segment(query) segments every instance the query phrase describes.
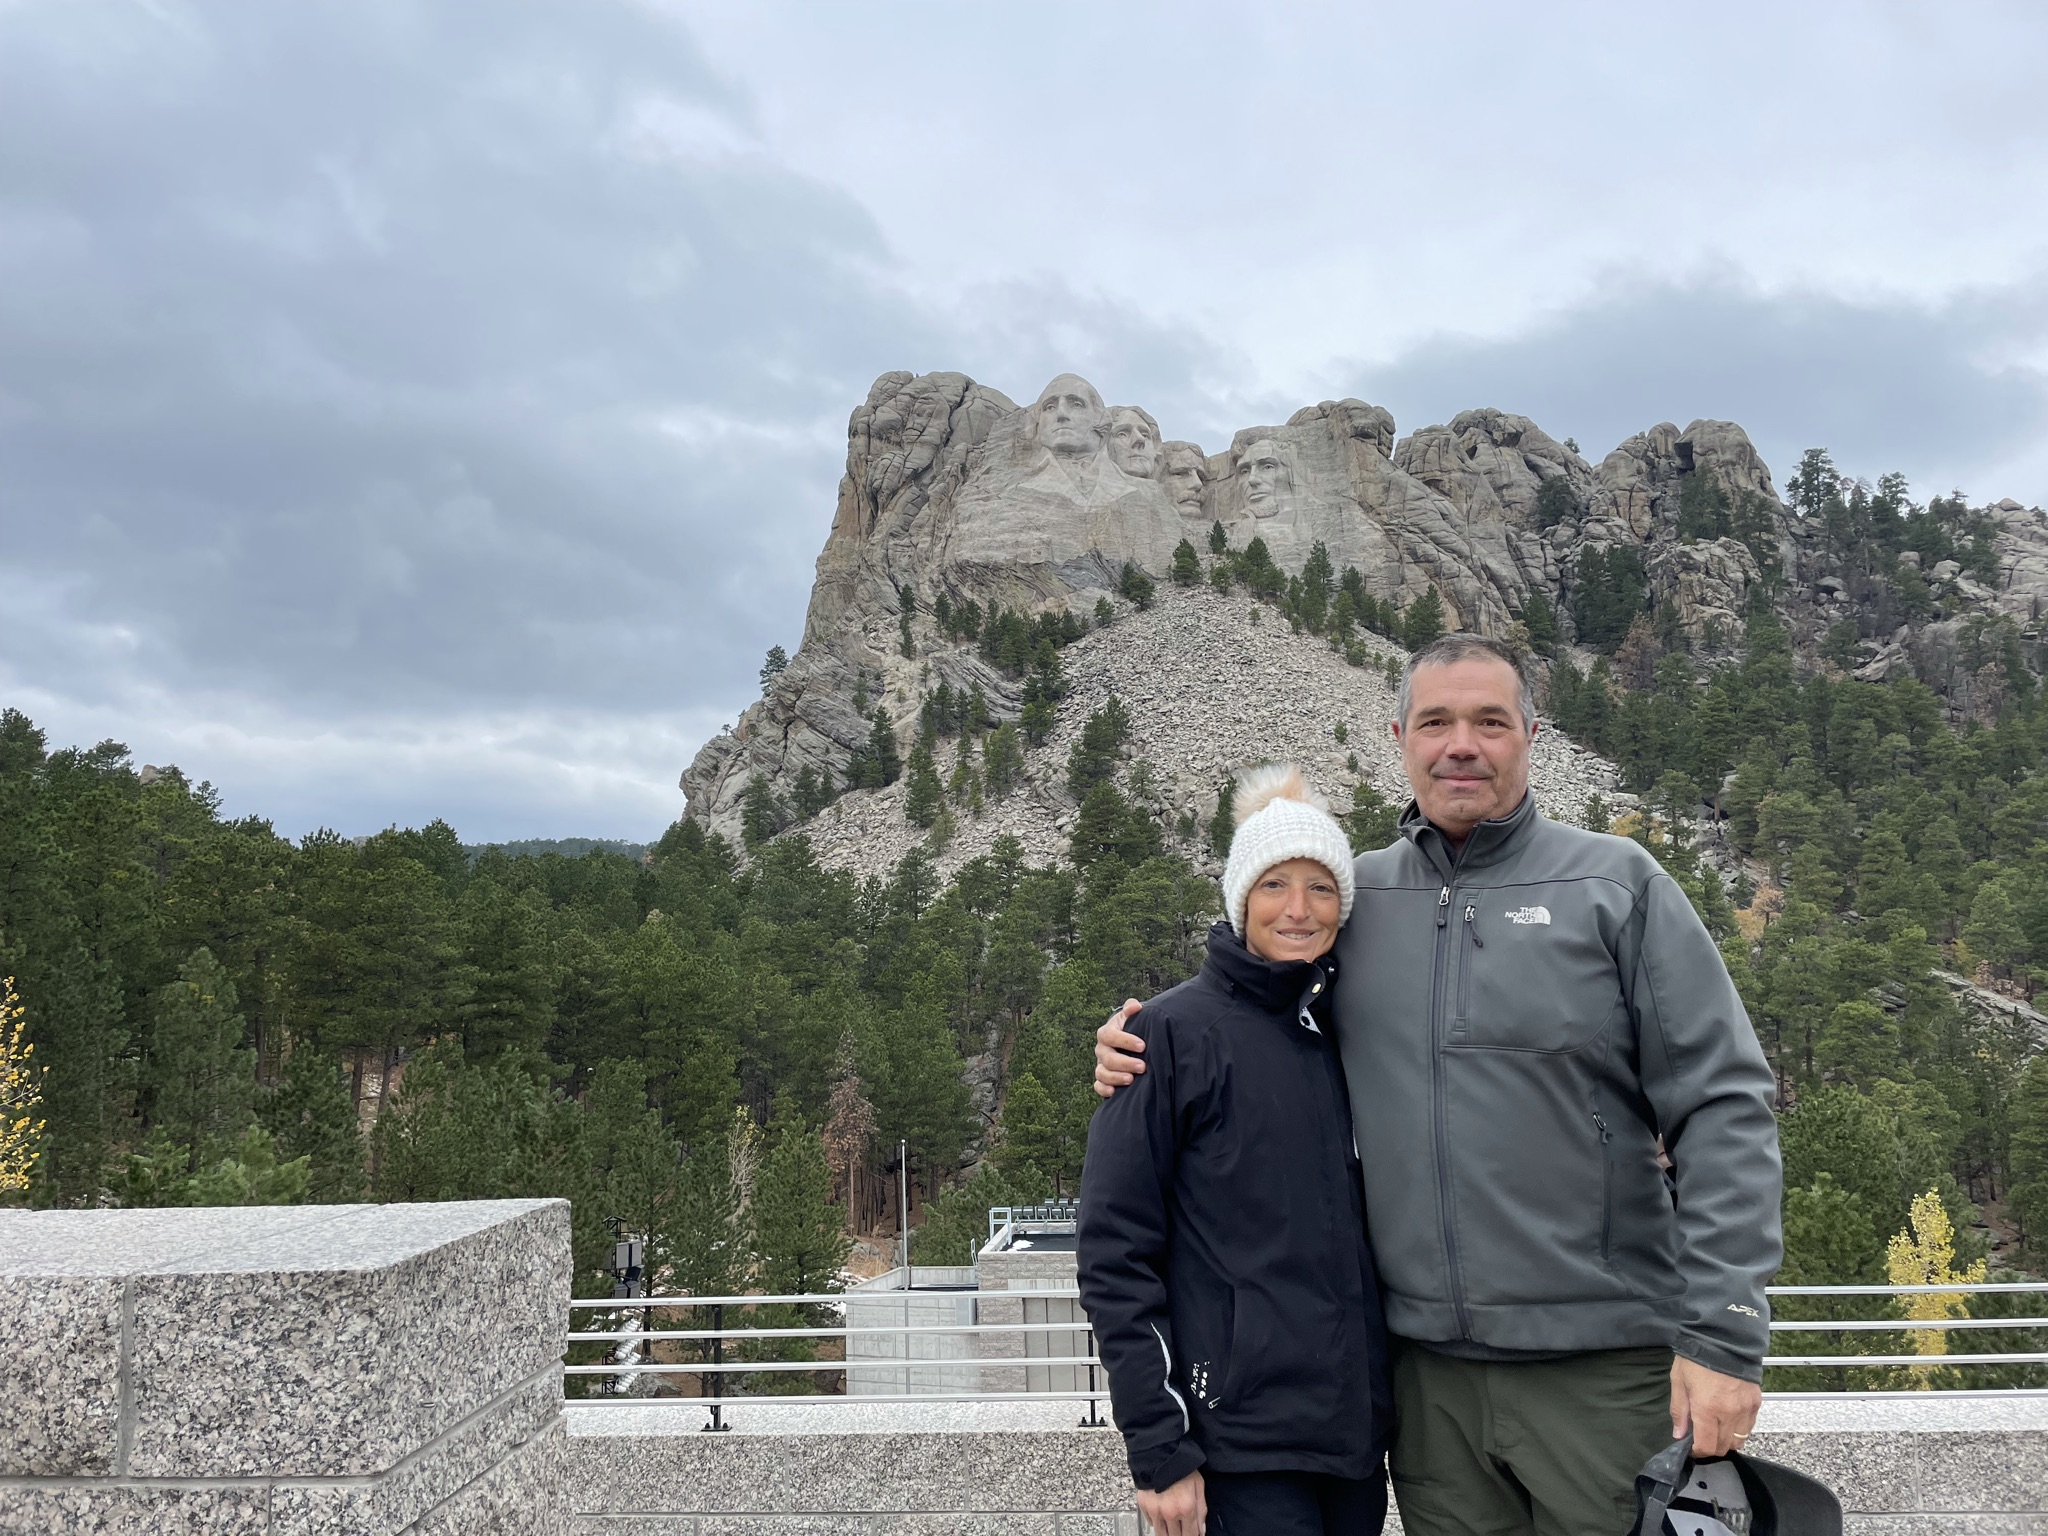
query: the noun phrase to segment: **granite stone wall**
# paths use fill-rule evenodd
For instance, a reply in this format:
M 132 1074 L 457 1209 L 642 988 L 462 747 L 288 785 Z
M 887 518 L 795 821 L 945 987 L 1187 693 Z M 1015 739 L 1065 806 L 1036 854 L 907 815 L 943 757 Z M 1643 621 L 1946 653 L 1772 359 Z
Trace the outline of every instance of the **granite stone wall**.
M 570 1274 L 568 1208 L 562 1201 L 493 1201 L 419 1205 L 0 1213 L 0 1532 L 173 1536 L 562 1536 L 566 1437 L 559 1384 Z
M 1113 1430 L 1076 1428 L 1077 1403 L 937 1404 L 927 1405 L 766 1405 L 730 1409 L 731 1433 L 703 1433 L 704 1412 L 681 1405 L 570 1406 L 568 1472 L 574 1536 L 936 1536 L 1140 1536 L 1119 1439 Z M 2048 1536 L 2048 1398 L 1943 1398 L 1903 1394 L 1887 1399 L 1775 1399 L 1767 1401 L 1753 1444 L 1756 1454 L 1801 1468 L 1829 1483 L 1843 1500 L 1848 1536 Z

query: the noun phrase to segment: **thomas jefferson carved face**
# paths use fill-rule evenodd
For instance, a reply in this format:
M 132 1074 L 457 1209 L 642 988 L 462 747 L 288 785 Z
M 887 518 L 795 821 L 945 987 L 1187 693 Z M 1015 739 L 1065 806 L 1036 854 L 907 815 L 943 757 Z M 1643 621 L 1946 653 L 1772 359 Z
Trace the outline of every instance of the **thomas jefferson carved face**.
M 1271 518 L 1279 513 L 1292 489 L 1291 473 L 1276 444 L 1270 438 L 1251 443 L 1239 457 L 1237 473 L 1247 507 L 1257 518 Z
M 1202 500 L 1206 472 L 1204 457 L 1194 444 L 1175 442 L 1163 446 L 1163 465 L 1159 476 L 1169 497 L 1184 514 L 1198 517 L 1203 511 Z
M 1062 374 L 1045 387 L 1033 408 L 1033 428 L 1038 444 L 1062 456 L 1091 457 L 1103 448 L 1104 412 L 1101 398 L 1093 386 L 1073 374 Z
M 1123 472 L 1137 478 L 1153 478 L 1159 471 L 1162 456 L 1160 437 L 1156 421 L 1140 408 L 1121 406 L 1110 410 L 1107 417 L 1109 450 L 1114 461 Z

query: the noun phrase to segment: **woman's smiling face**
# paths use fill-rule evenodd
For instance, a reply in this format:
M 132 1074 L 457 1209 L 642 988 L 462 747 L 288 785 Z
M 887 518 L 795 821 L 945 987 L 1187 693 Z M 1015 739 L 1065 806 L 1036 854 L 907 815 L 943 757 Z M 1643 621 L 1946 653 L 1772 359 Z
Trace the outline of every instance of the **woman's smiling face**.
M 1247 898 L 1243 938 L 1250 951 L 1272 961 L 1315 960 L 1332 949 L 1340 923 L 1341 897 L 1336 877 L 1318 861 L 1297 857 L 1272 866 L 1253 883 Z

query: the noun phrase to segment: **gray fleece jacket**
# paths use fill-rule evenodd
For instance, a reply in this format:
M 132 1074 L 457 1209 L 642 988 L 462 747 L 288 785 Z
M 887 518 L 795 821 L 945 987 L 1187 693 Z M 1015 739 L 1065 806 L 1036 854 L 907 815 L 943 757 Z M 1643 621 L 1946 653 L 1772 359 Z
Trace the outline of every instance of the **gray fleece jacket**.
M 1397 843 L 1355 860 L 1356 906 L 1338 941 L 1337 1025 L 1364 1172 L 1369 1227 L 1392 1333 L 1459 1352 L 1576 1351 L 1637 1346 L 1668 1347 L 1716 1371 L 1757 1381 L 1767 1343 L 1765 1285 L 1780 1264 L 1780 1167 L 1770 1070 L 1716 947 L 1682 891 L 1636 843 L 1544 819 L 1530 795 L 1511 816 L 1478 826 L 1459 853 L 1410 804 Z M 1674 1166 L 1676 1199 L 1654 1157 L 1660 1133 Z

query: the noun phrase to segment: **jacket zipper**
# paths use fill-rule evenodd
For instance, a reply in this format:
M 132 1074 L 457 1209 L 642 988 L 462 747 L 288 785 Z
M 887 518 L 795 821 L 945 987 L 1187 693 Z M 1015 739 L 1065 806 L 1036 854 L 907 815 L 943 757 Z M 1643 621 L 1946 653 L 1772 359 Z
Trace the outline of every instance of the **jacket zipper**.
M 1603 1262 L 1609 1261 L 1611 1254 L 1613 1189 L 1612 1158 L 1609 1149 L 1612 1136 L 1601 1112 L 1596 1107 L 1593 1112 L 1593 1120 L 1599 1133 L 1603 1171 L 1603 1197 L 1600 1253 Z
M 1470 1340 L 1471 1333 L 1454 1236 L 1453 1207 L 1447 1126 L 1447 1093 L 1444 1057 L 1446 1030 L 1441 1003 L 1441 995 L 1446 956 L 1447 919 L 1452 897 L 1451 887 L 1446 882 L 1440 890 L 1436 913 L 1436 940 L 1432 974 L 1432 1071 L 1435 1102 L 1434 1136 L 1438 1178 L 1440 1214 L 1447 1267 L 1460 1340 Z
M 1460 957 L 1457 996 L 1457 1016 L 1459 1020 L 1469 1020 L 1469 982 L 1474 957 L 1469 951 Z M 1476 926 L 1476 903 L 1467 903 L 1463 915 L 1463 931 L 1471 940 L 1471 949 L 1483 949 L 1484 945 Z

